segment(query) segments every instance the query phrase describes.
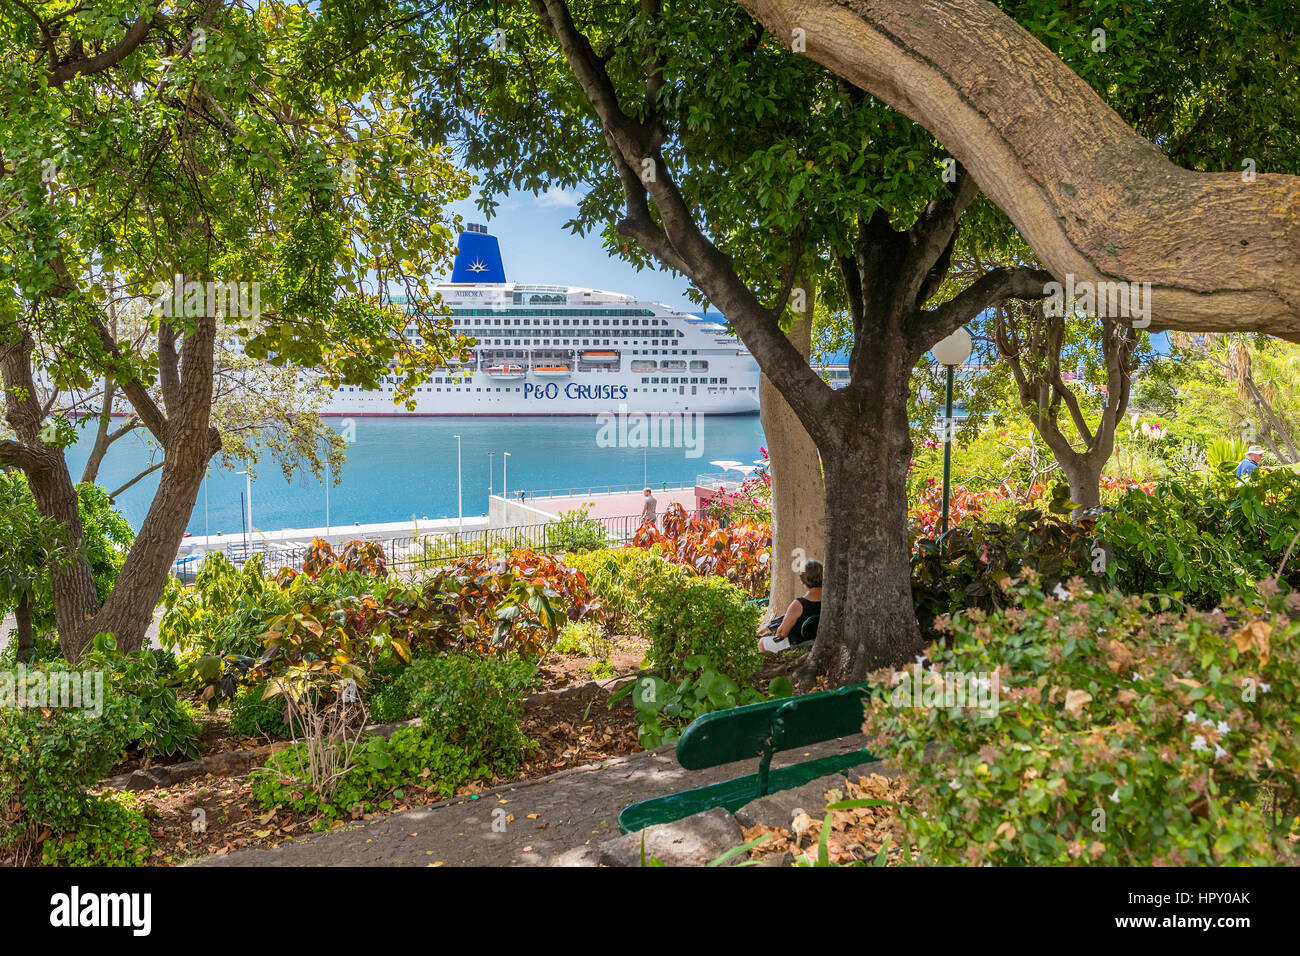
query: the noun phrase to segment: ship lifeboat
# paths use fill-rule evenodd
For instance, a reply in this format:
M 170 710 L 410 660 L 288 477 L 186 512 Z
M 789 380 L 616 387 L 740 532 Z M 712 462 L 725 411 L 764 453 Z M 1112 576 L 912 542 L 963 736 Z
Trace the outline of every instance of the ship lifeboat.
M 533 369 L 534 375 L 540 378 L 562 378 L 570 376 L 572 374 L 569 366 L 560 365 L 555 366 L 538 366 Z
M 587 351 L 582 353 L 582 357 L 584 361 L 596 363 L 617 363 L 619 359 L 619 353 L 612 351 Z
M 526 371 L 522 366 L 506 364 L 485 367 L 482 371 L 492 379 L 508 381 L 524 379 Z
M 657 363 L 653 360 L 633 360 L 631 364 L 631 371 L 635 372 L 640 371 L 657 371 Z

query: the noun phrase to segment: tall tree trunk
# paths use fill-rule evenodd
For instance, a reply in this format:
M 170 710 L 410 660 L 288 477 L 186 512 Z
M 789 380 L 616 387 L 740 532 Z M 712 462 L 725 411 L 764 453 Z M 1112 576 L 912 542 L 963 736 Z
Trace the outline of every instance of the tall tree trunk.
M 194 507 L 210 454 L 206 429 L 189 440 L 173 441 L 168 449 L 159 484 L 148 513 L 114 586 L 96 617 L 95 624 L 98 631 L 115 634 L 119 648 L 129 651 L 142 647 L 156 607 Z
M 769 453 L 772 509 L 772 555 L 770 567 L 769 612 L 778 616 L 804 589 L 798 574 L 800 560 L 823 560 L 825 552 L 825 492 L 817 446 L 793 410 L 765 375 L 760 378 L 760 418 Z M 811 278 L 795 284 L 805 292 L 805 310 L 786 336 L 806 360 L 810 356 L 814 287 Z
M 27 333 L 18 333 L 10 344 L 0 349 L 0 377 L 5 387 L 4 407 L 7 422 L 24 445 L 29 459 L 22 466 L 38 510 L 67 527 L 73 551 L 72 560 L 58 563 L 50 572 L 51 589 L 60 641 L 69 660 L 75 662 L 93 634 L 87 625 L 99 609 L 99 602 L 89 563 L 82 548 L 83 534 L 76 491 L 61 450 L 44 444 L 39 435 L 44 413 L 37 399 L 37 390 L 30 366 L 34 343 Z
M 15 616 L 17 628 L 16 660 L 25 664 L 30 664 L 35 658 L 35 641 L 32 620 L 32 611 L 30 593 L 24 592 L 18 599 L 15 609 Z
M 906 477 L 912 449 L 907 407 L 912 360 L 900 336 L 880 335 L 882 348 L 872 350 L 880 364 L 879 373 L 866 382 L 854 415 L 844 421 L 840 441 L 824 453 L 827 527 L 833 532 L 828 536 L 823 595 L 824 610 L 815 645 L 799 671 L 799 683 L 805 688 L 816 674 L 826 674 L 832 686 L 863 681 L 875 667 L 903 665 L 924 648 L 912 597 Z
M 1076 518 L 1083 510 L 1101 505 L 1099 482 L 1102 469 L 1107 459 L 1097 455 L 1083 455 L 1072 454 L 1064 457 L 1058 456 L 1058 461 L 1067 479 L 1070 492 L 1070 499 L 1077 505 L 1073 513 Z

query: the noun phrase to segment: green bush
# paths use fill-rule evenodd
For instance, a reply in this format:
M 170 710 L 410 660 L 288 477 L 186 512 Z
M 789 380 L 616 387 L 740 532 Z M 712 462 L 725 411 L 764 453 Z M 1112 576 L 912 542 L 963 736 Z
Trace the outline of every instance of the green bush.
M 42 862 L 49 866 L 140 866 L 146 864 L 154 845 L 147 818 L 139 808 L 134 794 L 127 792 L 112 792 L 89 800 L 75 830 L 47 840 L 42 845 Z
M 611 646 L 604 629 L 599 623 L 591 620 L 572 622 L 566 622 L 560 632 L 554 649 L 559 653 L 568 656 L 591 657 L 600 658 L 608 656 Z
M 263 736 L 285 738 L 292 736 L 290 728 L 285 720 L 285 701 L 283 695 L 277 695 L 268 699 L 263 697 L 267 686 L 260 685 L 253 687 L 240 689 L 230 703 L 231 713 L 230 728 L 232 732 L 249 737 Z
M 404 787 L 415 785 L 434 788 L 443 798 L 451 796 L 459 785 L 475 777 L 469 755 L 459 746 L 422 728 L 401 728 L 389 738 L 371 736 L 360 742 L 353 753 L 354 766 L 339 779 L 337 788 L 329 798 L 323 797 L 304 783 L 308 779 L 306 745 L 296 744 L 273 755 L 265 766 L 250 773 L 250 786 L 253 797 L 265 808 L 281 807 L 300 813 L 319 814 L 318 828 L 326 828 L 332 820 L 349 817 L 355 807 L 366 813 L 387 810 L 405 796 Z
M 1150 496 L 1134 488 L 1120 499 L 1115 510 L 1101 516 L 1095 530 L 1112 550 L 1105 571 L 1107 583 L 1127 593 L 1179 593 L 1201 610 L 1213 608 L 1227 595 L 1247 589 L 1274 572 L 1300 529 L 1300 476 L 1286 470 L 1264 470 L 1245 483 L 1231 476 L 1210 475 L 1184 476 L 1159 481 Z M 1291 587 L 1300 587 L 1300 563 L 1294 554 L 1283 575 Z
M 413 688 L 409 682 L 394 681 L 373 692 L 367 702 L 368 713 L 372 722 L 382 724 L 391 723 L 408 720 L 415 716 L 414 710 L 410 695 Z
M 1290 622 L 1283 605 L 1300 607 L 1296 599 L 1271 598 L 1271 609 L 1230 605 L 1227 615 L 1183 609 L 1175 600 L 1070 590 L 1068 599 L 1054 599 L 1027 585 L 1014 595 L 1022 605 L 987 615 L 976 609 L 936 623 L 951 634 L 951 648 L 931 647 L 933 669 L 880 673 L 864 725 L 874 753 L 899 764 L 925 812 L 903 818 L 924 864 L 1018 865 L 1081 864 L 1137 866 L 1296 863 L 1295 846 L 1287 841 L 1300 803 L 1300 740 L 1294 732 L 1300 702 L 1300 622 Z M 960 705 L 982 679 L 997 693 L 978 708 Z
M 565 563 L 582 572 L 588 586 L 602 603 L 606 614 L 607 628 L 610 633 L 642 633 L 644 629 L 644 614 L 648 607 L 647 588 L 662 590 L 666 581 L 682 581 L 690 572 L 667 561 L 657 551 L 631 547 L 604 549 L 566 556 Z
M 1087 528 L 1037 510 L 1022 511 L 1007 523 L 966 521 L 951 530 L 941 549 L 936 539 L 918 539 L 912 555 L 912 594 L 921 630 L 929 632 L 936 617 L 968 608 L 978 608 L 987 612 L 1006 605 L 1014 596 L 1004 590 L 1005 583 L 1030 568 L 1036 573 L 1039 586 L 1049 592 L 1059 584 L 1079 575 L 1095 585 L 1103 579 L 1091 573 L 1095 560 L 1104 555 L 1098 535 Z
M 700 656 L 712 661 L 718 672 L 743 687 L 762 661 L 757 645 L 757 632 L 762 610 L 750 603 L 745 591 L 721 578 L 694 576 L 679 568 L 679 573 L 658 575 L 642 583 L 645 606 L 641 613 L 644 623 L 644 633 L 651 643 L 649 658 L 666 680 L 675 681 L 693 669 L 684 665 L 688 657 Z
M 198 742 L 201 732 L 196 716 L 201 712 L 195 705 L 178 697 L 175 686 L 159 673 L 159 658 L 150 650 L 138 650 L 128 653 L 121 653 L 111 635 L 96 635 L 92 650 L 85 656 L 84 667 L 102 669 L 107 675 L 106 679 L 129 704 L 138 718 L 138 734 L 131 742 L 149 757 L 184 756 L 194 760 L 199 754 Z
M 421 718 L 426 732 L 461 748 L 468 758 L 474 777 L 517 772 L 523 755 L 531 744 L 518 724 L 523 712 L 523 697 L 537 686 L 537 667 L 531 660 L 518 656 L 500 658 L 469 653 L 452 653 L 416 658 L 396 683 L 409 690 L 412 712 Z
M 0 705 L 0 856 L 26 852 L 46 827 L 56 834 L 75 829 L 88 804 L 85 788 L 97 784 L 123 757 L 128 743 L 140 735 L 140 724 L 135 710 L 112 683 L 105 680 L 97 709 L 61 707 L 16 707 L 11 700 Z M 23 681 L 31 691 L 37 679 L 44 682 L 70 672 L 67 664 L 52 664 L 39 671 L 27 671 Z
M 287 591 L 263 573 L 261 555 L 255 555 L 238 568 L 222 552 L 212 552 L 204 558 L 192 587 L 186 588 L 175 578 L 169 579 L 163 594 L 164 613 L 159 626 L 160 641 L 165 648 L 196 654 L 257 656 L 263 651 L 259 637 L 266 629 L 269 620 L 292 609 L 293 600 Z
M 576 553 L 606 548 L 609 539 L 606 527 L 599 521 L 589 517 L 591 503 L 585 503 L 578 509 L 561 513 L 560 521 L 549 524 L 544 529 L 546 550 Z

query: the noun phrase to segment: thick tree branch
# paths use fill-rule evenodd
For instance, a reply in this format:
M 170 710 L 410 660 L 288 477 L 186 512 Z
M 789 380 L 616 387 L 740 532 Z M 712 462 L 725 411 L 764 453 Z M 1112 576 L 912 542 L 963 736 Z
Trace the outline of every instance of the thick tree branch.
M 926 127 L 974 176 L 982 189 L 1011 219 L 1042 262 L 1059 278 L 1073 273 L 1076 282 L 1151 282 L 1151 312 L 1162 328 L 1266 331 L 1300 342 L 1300 177 L 1265 173 L 1246 183 L 1239 171 L 1215 173 L 1181 169 L 1130 128 L 1078 75 L 1008 16 L 984 0 L 738 0 L 777 36 L 788 40 L 794 27 L 804 30 L 807 55 Z
M 115 499 L 144 478 L 163 468 L 165 463 L 164 461 L 159 461 L 143 471 L 109 494 L 110 499 Z
M 993 269 L 981 276 L 955 297 L 932 310 L 919 313 L 909 330 L 909 344 L 919 355 L 987 309 L 1013 298 L 1031 300 L 1045 297 L 1044 285 L 1052 280 L 1050 273 L 1028 267 Z
M 60 87 L 77 76 L 94 74 L 115 66 L 136 50 L 148 35 L 157 15 L 157 7 L 160 0 L 156 0 L 154 8 L 138 17 L 118 43 L 104 52 L 93 57 L 72 59 L 55 65 L 49 74 L 49 86 Z
M 638 178 L 654 202 L 664 236 L 674 252 L 672 259 L 727 317 L 762 369 L 810 430 L 827 426 L 837 394 L 817 375 L 780 330 L 779 315 L 764 307 L 737 275 L 729 259 L 705 237 L 696 224 L 655 141 L 655 126 L 633 120 L 622 109 L 603 63 L 585 36 L 578 30 L 564 0 L 530 0 L 535 13 L 557 41 L 575 77 L 602 124 L 627 189 L 629 172 L 639 171 Z M 636 210 L 629 208 L 633 229 L 646 227 L 644 220 L 637 227 Z

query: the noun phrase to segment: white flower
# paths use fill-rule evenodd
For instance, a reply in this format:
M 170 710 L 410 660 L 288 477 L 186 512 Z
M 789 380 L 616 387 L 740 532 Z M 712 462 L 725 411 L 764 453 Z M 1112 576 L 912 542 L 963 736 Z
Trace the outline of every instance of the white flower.
M 1197 715 L 1192 711 L 1188 711 L 1184 716 L 1184 721 L 1187 723 L 1192 723 L 1197 719 Z
M 1259 689 L 1261 693 L 1268 693 L 1271 689 L 1271 684 L 1267 683 L 1259 683 Z
M 1070 594 L 1062 588 L 1061 584 L 1058 581 L 1053 590 L 1053 596 L 1061 600 L 1070 600 Z
M 1193 751 L 1207 751 L 1210 749 L 1204 735 L 1197 734 L 1194 738 L 1191 745 Z
M 1224 721 L 1219 721 L 1216 726 L 1216 730 L 1221 734 L 1226 734 L 1230 732 L 1230 726 Z
M 1217 743 L 1214 748 L 1214 760 L 1224 756 L 1228 756 L 1228 752 L 1223 748 L 1219 745 Z
M 957 779 L 953 779 L 949 785 L 952 789 L 957 790 L 961 790 L 961 782 Z
M 1112 803 L 1119 803 L 1120 801 L 1118 788 L 1117 787 L 1109 798 Z

